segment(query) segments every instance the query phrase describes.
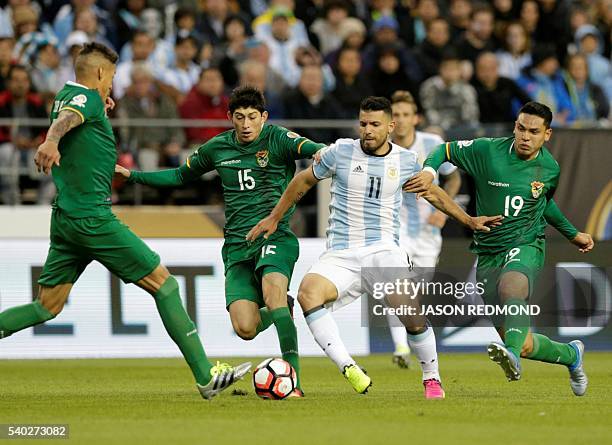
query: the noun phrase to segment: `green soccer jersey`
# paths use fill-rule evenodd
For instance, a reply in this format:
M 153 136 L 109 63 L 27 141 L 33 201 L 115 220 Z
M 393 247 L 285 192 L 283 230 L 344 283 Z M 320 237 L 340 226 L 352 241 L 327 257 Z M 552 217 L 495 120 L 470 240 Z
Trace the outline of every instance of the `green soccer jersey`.
M 249 144 L 238 143 L 235 130 L 229 130 L 213 138 L 199 147 L 188 159 L 185 165 L 175 170 L 156 172 L 131 172 L 130 181 L 155 186 L 165 186 L 178 185 L 198 177 L 212 170 L 216 170 L 220 176 L 224 192 L 226 222 L 224 231 L 226 242 L 244 241 L 249 230 L 269 214 L 277 203 L 295 173 L 295 160 L 303 158 L 308 158 L 325 145 L 315 143 L 282 127 L 273 125 L 265 125 L 257 139 Z M 279 224 L 279 229 L 286 228 L 293 209 L 287 213 Z
M 82 124 L 68 132 L 59 142 L 59 150 L 61 155 L 60 166 L 53 166 L 52 173 L 57 192 L 54 206 L 63 210 L 71 217 L 78 218 L 110 214 L 111 198 L 111 186 L 117 155 L 115 139 L 110 123 L 106 115 L 101 97 L 97 91 L 73 82 L 68 82 L 56 95 L 50 118 L 52 123 L 62 110 L 70 110 L 80 117 Z
M 490 232 L 475 232 L 472 247 L 474 253 L 494 253 L 503 251 L 515 246 L 530 243 L 543 234 L 547 224 L 545 212 L 557 186 L 560 172 L 559 165 L 548 150 L 544 146 L 533 160 L 526 161 L 519 158 L 514 148 L 514 137 L 508 138 L 483 138 L 467 141 L 448 142 L 432 153 L 425 163 L 426 167 L 437 169 L 442 162 L 448 161 L 467 172 L 474 179 L 476 191 L 476 205 L 477 215 L 493 216 L 500 214 L 504 216 L 501 226 L 493 228 Z

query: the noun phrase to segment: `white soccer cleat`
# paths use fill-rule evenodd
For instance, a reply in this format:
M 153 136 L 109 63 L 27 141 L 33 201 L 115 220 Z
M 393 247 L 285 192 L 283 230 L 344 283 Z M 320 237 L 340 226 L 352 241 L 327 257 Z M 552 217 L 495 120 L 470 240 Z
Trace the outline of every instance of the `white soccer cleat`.
M 252 365 L 251 362 L 247 362 L 234 367 L 233 367 L 226 363 L 217 362 L 217 365 L 213 366 L 210 372 L 212 377 L 209 383 L 204 386 L 197 384 L 198 390 L 203 398 L 209 400 L 230 386 L 237 381 L 243 378 L 249 371 Z
M 584 345 L 582 341 L 578 340 L 574 340 L 569 343 L 575 350 L 577 355 L 576 362 L 568 367 L 570 378 L 570 385 L 573 392 L 576 396 L 583 396 L 586 392 L 588 384 L 588 379 L 583 369 L 584 355 Z

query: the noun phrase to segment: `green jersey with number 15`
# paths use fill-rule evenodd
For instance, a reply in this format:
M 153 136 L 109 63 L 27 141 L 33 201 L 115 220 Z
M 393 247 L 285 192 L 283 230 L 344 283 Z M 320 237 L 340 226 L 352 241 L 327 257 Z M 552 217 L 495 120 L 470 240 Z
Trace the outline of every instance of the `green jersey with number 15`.
M 262 219 L 268 215 L 277 203 L 295 173 L 295 160 L 302 158 L 308 158 L 325 145 L 315 143 L 282 127 L 273 125 L 265 125 L 257 139 L 249 144 L 239 144 L 234 130 L 225 131 L 199 147 L 197 151 L 188 158 L 186 166 L 189 170 L 189 175 L 200 175 L 212 170 L 217 170 L 221 178 L 224 192 L 226 224 L 224 229 L 226 241 L 244 241 L 247 232 Z M 280 221 L 279 228 L 287 227 L 293 209 Z
M 548 202 L 552 197 L 559 181 L 560 167 L 549 151 L 543 146 L 534 159 L 526 161 L 519 158 L 514 147 L 514 137 L 508 138 L 483 138 L 467 141 L 459 141 L 449 142 L 439 147 L 438 152 L 444 151 L 443 159 L 459 167 L 473 177 L 476 189 L 476 203 L 477 215 L 482 216 L 504 215 L 504 219 L 501 226 L 495 227 L 489 232 L 475 232 L 471 249 L 476 253 L 496 253 L 518 245 L 529 243 L 543 235 L 547 224 L 544 214 Z M 435 151 L 424 164 L 437 170 L 443 156 L 435 156 Z

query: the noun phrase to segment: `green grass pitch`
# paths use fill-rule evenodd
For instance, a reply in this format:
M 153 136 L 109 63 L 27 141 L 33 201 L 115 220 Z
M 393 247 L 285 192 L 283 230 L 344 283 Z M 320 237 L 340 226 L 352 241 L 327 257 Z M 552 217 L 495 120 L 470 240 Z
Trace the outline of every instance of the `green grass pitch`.
M 231 390 L 210 401 L 201 400 L 187 368 L 179 359 L 0 361 L 0 423 L 66 423 L 70 425 L 70 440 L 62 443 L 89 444 L 277 444 L 454 444 L 612 444 L 612 353 L 587 352 L 585 365 L 591 383 L 586 396 L 579 398 L 571 394 L 566 368 L 523 360 L 523 379 L 508 384 L 499 368 L 488 360 L 485 354 L 441 354 L 440 361 L 447 398 L 442 401 L 424 401 L 419 371 L 394 368 L 388 355 L 375 355 L 358 359 L 373 379 L 374 385 L 367 396 L 356 394 L 327 358 L 303 358 L 303 385 L 307 397 L 301 400 L 267 401 L 258 399 L 252 390 L 250 377 L 236 386 L 249 392 L 247 396 L 232 396 Z

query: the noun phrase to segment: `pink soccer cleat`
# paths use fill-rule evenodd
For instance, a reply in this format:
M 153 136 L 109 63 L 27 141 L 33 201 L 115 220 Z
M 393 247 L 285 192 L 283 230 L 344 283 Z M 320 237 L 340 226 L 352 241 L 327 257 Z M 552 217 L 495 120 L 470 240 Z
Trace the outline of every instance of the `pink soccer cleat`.
M 429 400 L 438 399 L 445 399 L 445 393 L 443 389 L 440 381 L 436 379 L 428 379 L 423 381 L 423 383 L 425 390 L 425 398 Z

